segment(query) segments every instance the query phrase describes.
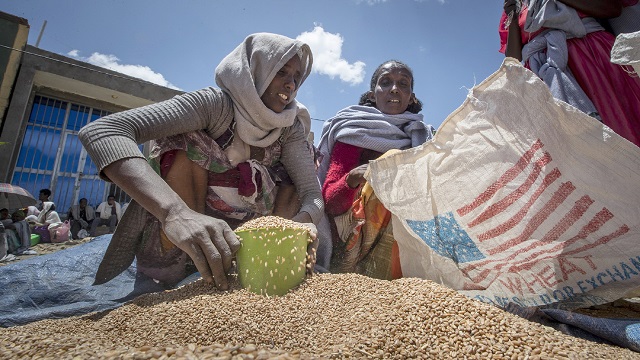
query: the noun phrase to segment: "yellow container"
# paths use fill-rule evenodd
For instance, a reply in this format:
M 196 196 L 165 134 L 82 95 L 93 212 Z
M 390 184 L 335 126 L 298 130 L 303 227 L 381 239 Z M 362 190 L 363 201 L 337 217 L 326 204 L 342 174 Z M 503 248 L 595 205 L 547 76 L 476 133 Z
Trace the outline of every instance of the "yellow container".
M 273 295 L 283 295 L 293 288 L 297 286 L 304 280 L 306 273 L 306 263 L 307 247 L 309 240 L 309 230 L 285 228 L 267 228 L 263 229 L 248 229 L 235 232 L 240 238 L 241 246 L 236 255 L 239 281 L 243 287 L 256 294 Z

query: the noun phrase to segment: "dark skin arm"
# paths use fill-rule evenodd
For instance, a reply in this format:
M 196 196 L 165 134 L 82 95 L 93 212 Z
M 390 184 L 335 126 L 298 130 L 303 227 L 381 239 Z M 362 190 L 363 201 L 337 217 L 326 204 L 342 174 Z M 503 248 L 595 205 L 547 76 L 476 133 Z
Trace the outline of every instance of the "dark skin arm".
M 221 289 L 228 289 L 226 273 L 231 266 L 231 261 L 234 254 L 240 246 L 238 239 L 226 222 L 200 213 L 189 208 L 183 199 L 150 167 L 145 159 L 139 158 L 125 158 L 112 163 L 103 169 L 106 175 L 153 215 L 162 223 L 162 227 L 168 238 L 179 248 L 189 255 L 204 279 L 211 284 L 215 281 L 216 286 Z
M 523 43 L 522 45 L 521 31 L 518 22 L 518 18 L 519 14 L 517 13 L 516 0 L 505 0 L 504 5 L 504 10 L 507 15 L 513 12 L 512 20 L 508 28 L 508 32 L 507 43 L 505 52 L 505 56 L 515 58 L 522 62 L 522 51 Z

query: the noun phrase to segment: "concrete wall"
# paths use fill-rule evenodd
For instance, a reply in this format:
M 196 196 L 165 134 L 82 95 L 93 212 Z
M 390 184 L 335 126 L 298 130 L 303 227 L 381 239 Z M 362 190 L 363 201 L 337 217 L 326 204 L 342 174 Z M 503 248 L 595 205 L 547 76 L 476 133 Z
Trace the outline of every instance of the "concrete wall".
M 10 182 L 25 131 L 29 113 L 35 93 L 39 93 L 114 112 L 141 106 L 168 99 L 182 92 L 153 84 L 112 71 L 43 50 L 27 45 L 25 49 L 9 105 L 7 109 L 5 121 L 0 138 L 0 143 L 4 142 L 0 156 L 0 182 Z
M 29 28 L 28 20 L 5 13 L 0 12 L 0 52 L 0 133 L 3 125 L 13 86 L 17 75 L 22 54 L 19 50 L 23 50 L 27 43 Z

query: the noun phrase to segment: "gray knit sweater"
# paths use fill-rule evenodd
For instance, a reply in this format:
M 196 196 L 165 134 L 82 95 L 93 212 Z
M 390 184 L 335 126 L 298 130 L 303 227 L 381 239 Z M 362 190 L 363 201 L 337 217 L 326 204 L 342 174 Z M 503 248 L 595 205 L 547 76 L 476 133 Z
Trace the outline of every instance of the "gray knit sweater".
M 102 171 L 105 167 L 118 160 L 128 158 L 145 158 L 136 145 L 147 141 L 203 129 L 215 140 L 227 129 L 233 118 L 233 105 L 230 98 L 219 89 L 210 87 L 204 89 L 180 95 L 166 101 L 109 115 L 87 125 L 80 130 L 79 138 L 90 156 L 100 171 L 100 177 L 109 180 Z M 319 182 L 316 175 L 312 156 L 308 150 L 304 127 L 299 121 L 285 131 L 282 149 L 281 161 L 297 188 L 302 204 L 301 211 L 308 212 L 316 224 L 323 213 L 323 202 Z

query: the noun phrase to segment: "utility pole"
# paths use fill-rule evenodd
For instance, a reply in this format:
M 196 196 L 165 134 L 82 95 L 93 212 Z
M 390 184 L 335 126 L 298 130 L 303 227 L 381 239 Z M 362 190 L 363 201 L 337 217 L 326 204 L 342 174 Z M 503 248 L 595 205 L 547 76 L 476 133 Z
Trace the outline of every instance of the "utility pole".
M 35 47 L 38 48 L 46 26 L 48 21 L 44 20 L 43 24 L 38 37 Z

